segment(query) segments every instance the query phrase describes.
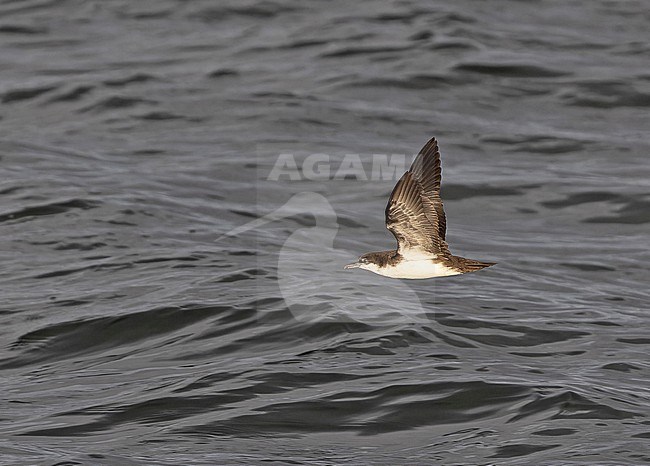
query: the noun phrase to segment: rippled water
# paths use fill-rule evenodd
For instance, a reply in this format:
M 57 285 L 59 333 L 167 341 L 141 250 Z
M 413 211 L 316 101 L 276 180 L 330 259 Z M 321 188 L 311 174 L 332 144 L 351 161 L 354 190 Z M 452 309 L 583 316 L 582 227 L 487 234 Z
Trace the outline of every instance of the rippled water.
M 281 2 L 6 0 L 0 2 L 0 290 L 0 398 L 1 464 L 446 464 L 644 464 L 650 461 L 649 269 L 650 177 L 648 130 L 650 101 L 648 7 L 644 1 L 443 1 Z M 351 153 L 367 164 L 374 154 L 414 154 L 431 135 L 440 140 L 449 244 L 456 255 L 498 262 L 498 266 L 466 276 L 407 282 L 340 268 L 363 252 L 391 248 L 394 241 L 383 225 L 383 209 L 395 179 L 366 181 L 348 177 L 272 181 L 267 178 L 280 153 L 294 154 L 299 163 L 310 153 L 327 154 L 332 174 Z M 231 237 L 226 233 L 281 208 L 271 221 Z

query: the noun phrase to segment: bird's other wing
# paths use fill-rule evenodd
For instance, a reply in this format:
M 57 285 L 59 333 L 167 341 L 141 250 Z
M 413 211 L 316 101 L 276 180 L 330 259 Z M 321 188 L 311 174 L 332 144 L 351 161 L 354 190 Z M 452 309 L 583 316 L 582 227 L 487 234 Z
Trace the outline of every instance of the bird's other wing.
M 438 144 L 436 138 L 431 138 L 420 151 L 409 170 L 421 188 L 421 192 L 423 199 L 426 214 L 432 223 L 437 224 L 438 235 L 444 242 L 446 234 L 446 217 L 440 193 L 441 179 L 441 170 L 440 154 Z

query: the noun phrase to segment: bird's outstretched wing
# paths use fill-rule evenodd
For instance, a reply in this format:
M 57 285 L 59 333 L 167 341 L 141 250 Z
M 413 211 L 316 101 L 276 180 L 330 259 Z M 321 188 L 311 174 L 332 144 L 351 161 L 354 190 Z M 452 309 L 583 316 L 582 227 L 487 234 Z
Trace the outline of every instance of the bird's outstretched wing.
M 404 257 L 428 256 L 448 253 L 448 247 L 445 241 L 446 225 L 446 219 L 440 194 L 441 174 L 440 154 L 436 139 L 432 138 L 422 149 L 409 169 L 398 182 L 392 192 L 386 208 L 386 226 L 396 238 L 398 243 L 398 252 Z

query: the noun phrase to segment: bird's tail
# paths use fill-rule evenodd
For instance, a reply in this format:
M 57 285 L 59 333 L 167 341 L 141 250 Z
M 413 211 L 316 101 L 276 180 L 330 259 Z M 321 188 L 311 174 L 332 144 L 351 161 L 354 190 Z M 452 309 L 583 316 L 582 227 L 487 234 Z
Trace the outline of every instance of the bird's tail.
M 496 264 L 496 262 L 486 262 L 475 260 L 469 259 L 465 259 L 463 264 L 464 268 L 468 269 L 467 272 L 472 272 L 476 271 L 492 266 Z

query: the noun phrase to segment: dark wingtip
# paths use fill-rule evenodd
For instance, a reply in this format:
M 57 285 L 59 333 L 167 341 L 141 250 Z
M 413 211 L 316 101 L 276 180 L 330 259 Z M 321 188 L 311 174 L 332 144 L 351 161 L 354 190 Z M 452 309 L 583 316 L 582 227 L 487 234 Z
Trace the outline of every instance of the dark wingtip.
M 439 150 L 437 138 L 433 137 L 432 136 L 422 148 L 419 153 L 434 152 L 434 153 Z

